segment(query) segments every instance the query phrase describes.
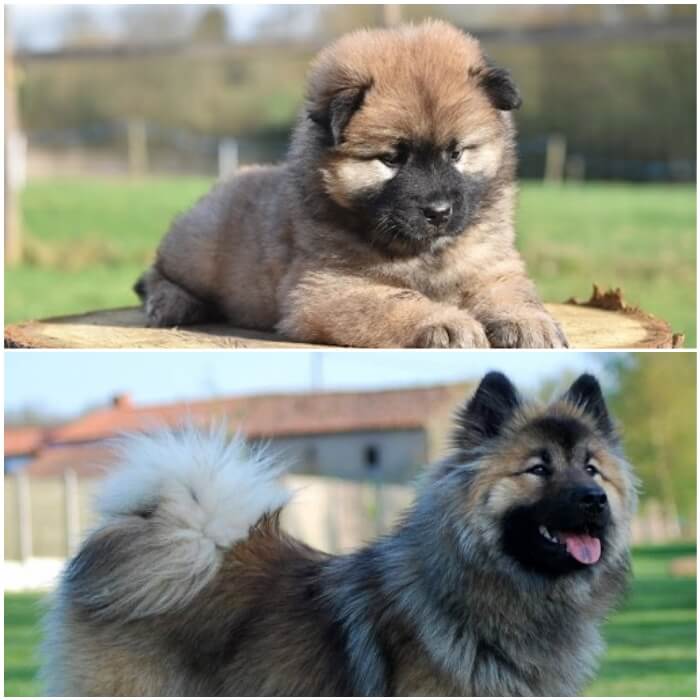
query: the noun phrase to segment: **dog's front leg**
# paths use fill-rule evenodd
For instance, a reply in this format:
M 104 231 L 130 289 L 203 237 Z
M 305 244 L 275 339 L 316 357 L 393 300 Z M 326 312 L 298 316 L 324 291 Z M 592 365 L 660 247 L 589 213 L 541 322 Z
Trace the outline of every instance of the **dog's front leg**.
M 482 323 L 491 346 L 498 348 L 568 348 L 568 342 L 559 324 L 545 308 L 539 298 L 533 282 L 526 275 L 522 261 L 518 259 L 508 259 L 500 262 L 471 279 L 469 289 L 465 290 L 462 306 L 467 309 Z
M 484 348 L 489 346 L 484 327 L 467 311 L 451 305 L 436 303 L 416 291 L 375 282 L 360 277 L 326 272 L 307 274 L 289 290 L 281 300 L 282 315 L 277 327 L 280 332 L 294 340 L 371 348 L 403 347 L 462 348 Z

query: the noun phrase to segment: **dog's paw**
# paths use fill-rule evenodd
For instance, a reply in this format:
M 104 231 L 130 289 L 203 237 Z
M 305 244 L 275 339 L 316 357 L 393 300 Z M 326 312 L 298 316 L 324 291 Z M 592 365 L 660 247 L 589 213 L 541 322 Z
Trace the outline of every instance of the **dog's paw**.
M 559 324 L 545 311 L 536 311 L 529 315 L 516 318 L 500 318 L 488 321 L 485 325 L 486 333 L 491 346 L 497 348 L 568 348 L 568 342 Z
M 147 319 L 147 326 L 156 328 L 174 327 L 182 324 L 185 315 L 182 309 L 172 303 L 172 299 L 162 294 L 154 293 L 146 298 L 144 305 L 144 309 Z
M 147 326 L 160 328 L 194 324 L 208 320 L 212 315 L 211 309 L 182 289 L 166 281 L 162 281 L 146 290 L 143 307 L 147 318 Z
M 478 321 L 465 314 L 460 314 L 455 317 L 439 321 L 428 322 L 419 328 L 410 347 L 423 348 L 489 348 L 489 342 L 483 327 Z

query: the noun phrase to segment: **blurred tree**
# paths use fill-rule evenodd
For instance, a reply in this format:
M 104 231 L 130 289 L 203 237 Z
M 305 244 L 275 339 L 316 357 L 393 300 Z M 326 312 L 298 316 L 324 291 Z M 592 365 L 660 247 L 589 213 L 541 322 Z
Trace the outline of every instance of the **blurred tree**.
M 618 387 L 611 401 L 612 409 L 624 427 L 623 436 L 628 457 L 634 465 L 642 481 L 642 497 L 658 499 L 670 514 L 678 515 L 686 523 L 694 523 L 696 508 L 696 358 L 694 353 L 640 353 L 633 355 L 633 362 L 623 362 L 616 355 L 608 360 L 608 369 L 617 373 Z
M 197 20 L 193 32 L 192 37 L 195 42 L 216 44 L 217 43 L 225 43 L 228 39 L 229 29 L 227 16 L 222 6 L 208 6 L 202 13 Z
M 315 37 L 317 18 L 319 11 L 318 6 L 306 5 L 277 5 L 270 6 L 267 12 L 256 22 L 254 31 L 257 40 L 281 42 L 287 43 L 291 40 L 302 41 L 307 41 Z
M 114 39 L 103 27 L 93 8 L 84 5 L 71 7 L 67 10 L 62 22 L 61 32 L 63 45 L 72 48 L 82 48 L 99 46 L 110 42 Z
M 121 28 L 122 40 L 128 44 L 157 44 L 185 40 L 191 33 L 193 20 L 192 15 L 192 6 L 176 5 L 152 5 L 127 5 L 120 9 L 119 18 Z
M 352 5 L 323 5 L 318 13 L 317 22 L 317 35 L 324 40 L 329 40 L 349 31 L 369 27 L 382 26 L 384 22 L 383 5 Z

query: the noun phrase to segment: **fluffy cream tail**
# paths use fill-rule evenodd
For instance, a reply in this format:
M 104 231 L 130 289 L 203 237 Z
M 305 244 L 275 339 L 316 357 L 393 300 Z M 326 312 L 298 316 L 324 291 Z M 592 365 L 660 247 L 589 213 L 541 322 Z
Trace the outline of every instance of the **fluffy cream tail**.
M 136 619 L 178 609 L 193 599 L 216 575 L 225 551 L 248 536 L 249 530 L 267 513 L 275 512 L 287 502 L 288 494 L 276 479 L 284 468 L 264 450 L 252 448 L 239 438 L 230 439 L 222 428 L 203 431 L 190 427 L 181 430 L 131 436 L 120 444 L 121 468 L 107 479 L 98 501 L 101 523 L 69 565 L 64 580 L 64 594 L 100 618 Z

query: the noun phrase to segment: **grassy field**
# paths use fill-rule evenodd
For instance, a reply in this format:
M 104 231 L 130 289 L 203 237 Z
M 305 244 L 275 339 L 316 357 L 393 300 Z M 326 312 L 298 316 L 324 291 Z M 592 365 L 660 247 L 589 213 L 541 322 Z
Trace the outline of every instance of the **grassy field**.
M 524 183 L 518 216 L 520 247 L 545 301 L 562 301 L 572 296 L 587 299 L 593 285 L 621 287 L 627 300 L 669 321 L 675 330 L 686 333 L 688 347 L 695 347 L 695 189 L 691 186 L 608 184 L 568 185 L 561 187 Z M 75 179 L 30 182 L 22 196 L 22 210 L 27 243 L 27 262 L 6 272 L 6 321 L 16 321 L 135 303 L 131 285 L 153 256 L 154 249 L 173 216 L 193 203 L 212 184 L 206 179 L 182 178 L 133 181 Z
M 667 567 L 674 557 L 696 553 L 694 544 L 662 547 L 640 548 L 634 552 L 634 582 L 631 594 L 624 608 L 612 617 L 605 629 L 608 649 L 599 677 L 587 691 L 590 696 L 691 696 L 695 695 L 696 665 L 696 578 L 672 578 Z M 38 624 L 40 609 L 40 597 L 27 594 L 6 594 L 5 599 L 5 695 L 25 696 L 39 693 L 39 687 L 35 680 L 37 664 L 36 650 L 40 635 Z

